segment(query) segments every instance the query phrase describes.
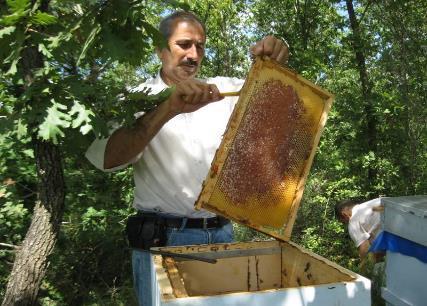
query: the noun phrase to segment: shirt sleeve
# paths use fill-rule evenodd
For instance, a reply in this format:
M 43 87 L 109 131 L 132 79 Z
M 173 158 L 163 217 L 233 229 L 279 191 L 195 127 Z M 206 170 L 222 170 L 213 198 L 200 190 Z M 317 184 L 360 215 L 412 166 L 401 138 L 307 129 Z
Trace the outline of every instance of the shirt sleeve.
M 132 159 L 126 163 L 109 169 L 104 168 L 105 151 L 109 138 L 103 138 L 101 139 L 95 139 L 90 146 L 86 152 L 85 157 L 97 168 L 105 172 L 112 172 L 123 169 L 132 164 L 138 161 L 142 157 L 142 152 Z
M 95 139 L 86 151 L 85 156 L 96 168 L 105 172 L 112 172 L 114 171 L 123 169 L 133 162 L 129 162 L 125 164 L 112 168 L 108 169 L 104 168 L 104 163 L 105 151 L 108 141 L 109 138 L 104 138 L 100 139 Z

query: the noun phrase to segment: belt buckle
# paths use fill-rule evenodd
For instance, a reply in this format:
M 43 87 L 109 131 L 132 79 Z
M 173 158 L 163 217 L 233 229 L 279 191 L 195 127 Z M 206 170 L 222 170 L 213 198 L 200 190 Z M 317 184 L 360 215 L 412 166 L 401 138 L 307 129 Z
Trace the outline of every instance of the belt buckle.
M 207 228 L 207 218 L 203 218 L 203 229 L 206 230 Z

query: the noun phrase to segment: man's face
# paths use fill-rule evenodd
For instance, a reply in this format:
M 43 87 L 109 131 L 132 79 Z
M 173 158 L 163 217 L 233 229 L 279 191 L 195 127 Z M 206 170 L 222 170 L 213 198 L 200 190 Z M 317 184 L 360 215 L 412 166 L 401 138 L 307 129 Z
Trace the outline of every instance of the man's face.
M 350 207 L 346 207 L 341 211 L 341 215 L 339 217 L 339 221 L 345 224 L 348 224 L 350 219 L 352 215 L 352 208 Z
M 204 55 L 205 35 L 202 26 L 196 22 L 180 21 L 175 26 L 173 33 L 168 41 L 169 49 L 165 48 L 157 52 L 158 55 L 162 62 L 162 68 L 161 75 L 166 84 L 170 85 L 195 77 L 198 71 Z

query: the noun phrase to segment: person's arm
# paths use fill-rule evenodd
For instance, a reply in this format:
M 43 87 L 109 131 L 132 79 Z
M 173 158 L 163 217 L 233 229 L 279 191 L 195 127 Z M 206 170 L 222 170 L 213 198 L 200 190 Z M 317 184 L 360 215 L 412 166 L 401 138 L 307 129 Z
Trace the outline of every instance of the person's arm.
M 371 258 L 369 258 L 368 253 L 368 252 L 370 245 L 369 240 L 365 240 L 358 248 L 359 254 L 359 256 L 361 260 L 359 265 L 360 269 L 363 273 L 366 273 L 366 269 L 370 266 L 370 262 L 372 262 Z
M 359 256 L 362 260 L 367 256 L 370 245 L 370 244 L 369 240 L 365 240 L 358 248 L 359 252 Z
M 169 98 L 152 111 L 137 119 L 135 125 L 131 128 L 122 127 L 115 131 L 110 137 L 106 146 L 104 160 L 104 169 L 110 169 L 126 163 L 138 155 L 158 132 L 164 124 L 178 114 L 183 113 L 192 112 L 208 104 L 222 99 L 216 86 L 211 84 L 207 84 L 194 80 L 188 80 L 176 84 L 176 88 Z

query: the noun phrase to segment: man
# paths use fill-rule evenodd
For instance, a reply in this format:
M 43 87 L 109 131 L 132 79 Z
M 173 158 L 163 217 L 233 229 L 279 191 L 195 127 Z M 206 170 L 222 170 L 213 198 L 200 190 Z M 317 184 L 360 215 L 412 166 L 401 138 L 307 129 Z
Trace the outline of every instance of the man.
M 343 223 L 348 225 L 348 230 L 351 238 L 354 242 L 359 251 L 359 255 L 363 262 L 367 255 L 372 242 L 376 237 L 380 230 L 380 199 L 378 198 L 359 204 L 352 200 L 346 200 L 339 203 L 335 206 L 335 212 L 338 219 Z
M 156 52 L 162 63 L 162 68 L 156 78 L 146 81 L 141 87 L 150 87 L 154 93 L 174 84 L 175 90 L 169 98 L 152 111 L 139 117 L 133 128 L 119 128 L 107 139 L 95 140 L 85 155 L 94 165 L 107 172 L 132 164 L 134 168 L 135 191 L 134 196 L 134 206 L 142 215 L 142 247 L 148 250 L 150 246 L 164 240 L 162 244 L 173 245 L 201 244 L 229 242 L 233 240 L 232 226 L 230 222 L 207 211 L 194 211 L 194 204 L 201 190 L 202 184 L 209 170 L 210 164 L 219 145 L 227 123 L 237 98 L 222 97 L 220 92 L 240 90 L 244 80 L 220 77 L 203 81 L 195 79 L 205 53 L 205 28 L 202 22 L 194 15 L 188 12 L 175 12 L 161 21 L 159 30 L 168 42 L 168 46 Z M 135 287 L 140 305 L 150 305 L 155 302 L 151 292 L 151 277 L 154 272 L 151 264 L 150 255 L 147 251 L 133 250 L 132 257 Z M 268 36 L 251 47 L 252 54 L 258 56 L 266 56 L 285 64 L 288 58 L 288 45 L 272 36 Z M 151 240 L 145 237 L 146 233 L 157 236 Z M 131 236 L 138 236 L 131 229 Z

